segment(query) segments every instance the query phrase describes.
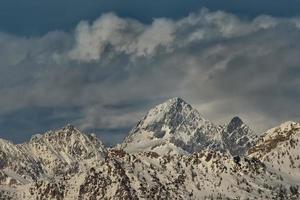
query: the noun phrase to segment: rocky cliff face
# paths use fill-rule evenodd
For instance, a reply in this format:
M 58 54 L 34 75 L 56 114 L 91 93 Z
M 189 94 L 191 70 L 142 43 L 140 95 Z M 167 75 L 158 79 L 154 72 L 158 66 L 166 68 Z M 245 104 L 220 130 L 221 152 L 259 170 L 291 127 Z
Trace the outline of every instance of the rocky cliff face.
M 251 129 L 238 117 L 234 117 L 222 130 L 222 141 L 224 149 L 229 151 L 231 155 L 244 155 L 249 148 L 253 145 L 253 142 L 255 138 L 256 137 Z

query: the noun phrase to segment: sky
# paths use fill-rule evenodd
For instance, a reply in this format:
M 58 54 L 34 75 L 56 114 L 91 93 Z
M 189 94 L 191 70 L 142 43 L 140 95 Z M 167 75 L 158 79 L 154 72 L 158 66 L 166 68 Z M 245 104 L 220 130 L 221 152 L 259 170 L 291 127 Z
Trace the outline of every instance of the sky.
M 0 0 L 0 137 L 18 143 L 28 140 L 33 134 L 42 133 L 50 129 L 58 129 L 67 124 L 72 124 L 87 132 L 95 132 L 104 143 L 110 146 L 120 142 L 137 122 L 154 106 L 172 97 L 181 97 L 196 108 L 206 118 L 217 124 L 227 123 L 233 116 L 240 116 L 251 128 L 260 133 L 285 121 L 299 121 L 300 117 L 300 8 L 300 0 L 254 0 L 250 1 L 220 0 L 142 0 L 117 1 L 113 0 L 29 0 L 25 1 L 13 0 Z

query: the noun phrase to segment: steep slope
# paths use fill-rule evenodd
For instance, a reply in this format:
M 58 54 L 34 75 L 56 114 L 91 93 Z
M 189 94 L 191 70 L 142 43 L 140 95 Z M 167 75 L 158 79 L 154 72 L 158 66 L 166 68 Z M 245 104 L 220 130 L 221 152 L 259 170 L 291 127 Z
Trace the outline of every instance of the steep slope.
M 248 149 L 252 146 L 253 140 L 254 140 L 256 136 L 250 128 L 238 117 L 234 117 L 229 123 L 229 124 L 224 127 L 222 131 L 222 139 L 223 147 L 224 149 L 229 151 L 231 155 L 244 155 Z
M 27 183 L 33 180 L 35 180 L 42 176 L 43 174 L 42 166 L 38 159 L 37 159 L 26 151 L 26 150 L 15 145 L 8 141 L 0 139 L 0 171 L 1 169 L 0 176 L 0 183 L 6 183 L 10 185 L 20 183 Z
M 178 153 L 183 154 L 195 152 L 210 146 L 216 145 L 219 141 L 216 133 L 218 129 L 215 125 L 202 117 L 197 110 L 180 98 L 173 98 L 151 109 L 143 119 L 133 129 L 121 145 L 121 148 L 128 152 L 153 151 L 163 154 L 171 153 Z
M 258 158 L 273 168 L 275 172 L 280 173 L 282 178 L 291 182 L 300 183 L 300 123 L 292 122 L 289 121 L 284 123 L 277 127 L 273 128 L 269 130 L 261 136 L 254 147 L 250 149 L 248 153 L 252 157 L 256 157 Z

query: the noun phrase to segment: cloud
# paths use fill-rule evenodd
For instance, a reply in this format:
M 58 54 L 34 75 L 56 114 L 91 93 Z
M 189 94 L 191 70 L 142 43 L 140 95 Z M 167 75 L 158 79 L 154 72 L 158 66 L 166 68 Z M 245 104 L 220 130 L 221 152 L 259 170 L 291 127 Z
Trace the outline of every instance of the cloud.
M 85 130 L 101 130 L 100 137 L 110 140 L 107 134 L 112 130 L 120 130 L 119 139 L 144 115 L 149 108 L 171 97 L 179 96 L 196 106 L 205 117 L 217 123 L 226 123 L 232 116 L 239 115 L 259 132 L 287 120 L 299 120 L 300 81 L 300 59 L 298 55 L 300 48 L 300 31 L 298 18 L 279 18 L 263 15 L 253 19 L 245 19 L 223 11 L 211 12 L 205 8 L 198 12 L 177 20 L 164 18 L 153 19 L 152 23 L 146 24 L 133 19 L 122 18 L 112 13 L 104 14 L 93 22 L 81 21 L 71 33 L 55 31 L 40 37 L 21 37 L 0 33 L 0 120 L 10 124 L 14 120 L 21 120 L 17 116 L 20 110 L 29 110 L 28 114 L 45 108 L 53 117 L 44 123 L 44 129 L 53 128 L 61 124 L 54 120 L 55 116 L 61 120 L 65 116 L 65 121 L 69 121 Z M 26 129 L 26 125 L 20 126 L 19 131 Z M 4 132 L 11 132 L 6 125 Z M 105 141 L 112 144 L 117 141 Z M 41 114 L 39 118 L 47 118 Z
M 234 15 L 220 11 L 212 12 L 206 9 L 203 9 L 197 13 L 193 13 L 188 16 L 177 21 L 163 18 L 154 19 L 151 25 L 147 25 L 131 19 L 121 18 L 112 13 L 105 14 L 91 24 L 85 21 L 79 23 L 75 31 L 75 43 L 74 47 L 69 54 L 71 59 L 83 62 L 99 61 L 104 56 L 116 56 L 125 54 L 134 58 L 141 57 L 151 57 L 155 54 L 170 53 L 181 48 L 186 48 L 190 45 L 199 42 L 217 41 L 241 37 L 263 30 L 273 28 L 279 24 L 291 23 L 298 27 L 298 23 L 297 19 L 274 18 L 270 16 L 263 15 L 257 17 L 251 21 L 243 20 Z
M 75 33 L 75 46 L 69 53 L 71 59 L 87 62 L 98 60 L 110 49 L 112 53 L 118 54 L 122 53 L 127 54 L 134 54 L 137 56 L 149 56 L 155 53 L 156 48 L 161 47 L 167 48 L 173 40 L 173 36 L 174 26 L 172 20 L 162 19 L 155 19 L 150 26 L 144 25 L 134 20 L 120 18 L 112 13 L 102 15 L 98 20 L 97 20 L 91 24 L 85 21 L 81 22 L 77 27 Z

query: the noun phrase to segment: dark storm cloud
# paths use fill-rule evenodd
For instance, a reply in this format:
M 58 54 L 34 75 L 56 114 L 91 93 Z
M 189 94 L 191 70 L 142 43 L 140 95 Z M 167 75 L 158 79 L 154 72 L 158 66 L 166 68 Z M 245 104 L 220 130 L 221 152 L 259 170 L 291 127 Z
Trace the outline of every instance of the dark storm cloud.
M 119 17 L 112 13 L 104 14 L 93 22 L 83 21 L 78 24 L 74 31 L 70 33 L 55 31 L 39 37 L 21 37 L 2 33 L 0 37 L 0 96 L 0 112 L 1 136 L 6 137 L 15 134 L 16 139 L 9 137 L 17 142 L 30 136 L 29 130 L 36 132 L 58 127 L 67 121 L 85 130 L 94 131 L 109 144 L 119 141 L 127 132 L 145 113 L 150 107 L 171 97 L 181 96 L 196 107 L 207 118 L 218 123 L 223 123 L 229 120 L 231 116 L 239 115 L 259 132 L 285 120 L 299 120 L 299 112 L 300 60 L 298 54 L 300 50 L 300 21 L 297 17 L 285 18 L 277 18 L 264 15 L 247 20 L 235 15 L 219 11 L 213 12 L 204 9 L 177 20 L 165 18 L 154 19 L 150 25 L 137 20 Z M 11 124 L 17 124 L 13 129 Z

